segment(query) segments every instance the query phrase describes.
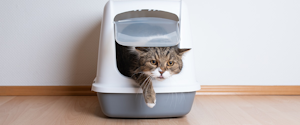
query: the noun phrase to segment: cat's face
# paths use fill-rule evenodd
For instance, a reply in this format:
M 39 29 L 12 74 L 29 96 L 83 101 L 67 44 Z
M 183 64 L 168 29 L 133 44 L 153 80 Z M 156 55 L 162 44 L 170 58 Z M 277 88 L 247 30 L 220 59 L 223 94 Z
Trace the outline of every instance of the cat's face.
M 181 70 L 183 66 L 182 60 L 182 56 L 185 52 L 189 50 L 190 49 L 180 49 L 176 46 L 172 47 L 136 47 L 136 51 L 138 52 L 139 62 L 139 71 L 136 72 L 142 72 L 148 75 L 157 80 L 163 80 L 170 77 L 175 74 L 178 74 Z

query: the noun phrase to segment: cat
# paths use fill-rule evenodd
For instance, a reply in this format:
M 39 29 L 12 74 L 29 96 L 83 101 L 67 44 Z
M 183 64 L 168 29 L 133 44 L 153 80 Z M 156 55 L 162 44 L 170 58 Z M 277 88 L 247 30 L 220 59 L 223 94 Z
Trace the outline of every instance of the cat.
M 116 42 L 117 58 L 117 66 L 121 74 L 131 78 L 142 88 L 144 100 L 148 107 L 153 108 L 156 104 L 156 94 L 153 88 L 152 80 L 156 80 L 160 81 L 168 78 L 175 74 L 180 73 L 183 67 L 182 57 L 184 53 L 191 49 L 179 49 L 177 45 L 168 47 L 136 47 L 122 46 Z

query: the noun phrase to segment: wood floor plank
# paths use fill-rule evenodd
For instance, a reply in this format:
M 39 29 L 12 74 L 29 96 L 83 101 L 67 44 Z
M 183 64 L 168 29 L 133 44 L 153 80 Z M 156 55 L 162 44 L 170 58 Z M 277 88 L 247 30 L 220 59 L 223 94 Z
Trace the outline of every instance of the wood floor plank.
M 223 105 L 223 103 L 218 103 L 214 100 L 211 98 L 214 96 L 203 96 L 201 99 L 202 103 L 204 107 L 205 108 L 206 108 L 209 113 L 210 111 L 210 114 L 214 114 L 213 115 L 220 124 L 225 125 L 238 125 L 238 123 L 235 119 L 234 121 L 234 116 L 230 115 L 229 111 L 222 107 L 225 107 L 221 105 Z
M 57 100 L 61 98 L 60 96 L 28 96 L 27 100 L 25 101 L 31 104 L 23 110 L 25 111 L 19 115 L 21 116 L 17 118 L 19 119 L 14 120 L 11 124 L 20 125 L 26 123 L 33 125 L 35 122 L 40 120 L 44 118 L 42 116 L 49 113 L 51 109 L 50 108 Z M 43 122 L 47 123 L 46 121 L 48 120 L 44 119 Z M 25 103 L 21 104 L 22 105 Z
M 0 106 L 10 100 L 14 98 L 16 96 L 1 96 L 0 99 Z
M 7 125 L 16 120 L 20 117 L 23 112 L 24 114 L 25 109 L 33 103 L 26 101 L 29 98 L 33 98 L 31 97 L 24 96 L 22 97 L 16 97 L 1 105 L 0 108 L 0 124 Z
M 65 114 L 70 113 L 71 115 L 71 112 L 66 112 L 72 110 L 68 109 L 74 105 L 74 100 L 77 98 L 71 97 L 71 98 L 67 96 L 63 96 L 58 100 L 48 109 L 47 114 L 42 114 L 39 120 L 34 121 L 32 124 L 36 125 L 47 124 L 56 124 L 60 125 L 67 124 L 66 121 L 69 121 L 68 117 L 63 117 Z M 53 120 L 47 120 L 47 119 L 51 119 Z
M 206 104 L 201 104 L 204 102 L 202 98 L 205 98 L 209 96 L 196 96 L 196 99 L 195 97 L 194 102 L 191 110 L 189 114 L 187 114 L 186 118 L 189 122 L 190 124 L 194 125 L 198 124 L 209 125 L 216 125 L 220 124 L 217 118 L 217 117 L 214 116 L 214 113 L 210 112 L 208 108 L 205 107 Z
M 273 122 L 277 120 L 275 119 L 274 119 L 264 112 L 261 111 L 259 107 L 256 107 L 250 103 L 246 101 L 242 100 L 242 98 L 240 98 L 244 96 L 232 96 L 231 98 L 238 98 L 236 99 L 228 99 L 228 101 L 231 101 L 236 105 L 242 110 L 250 116 L 261 123 L 263 125 L 276 125 L 276 122 Z
M 298 125 L 298 124 L 297 120 L 290 117 L 284 114 L 277 109 L 271 106 L 272 103 L 276 103 L 268 99 L 269 96 L 243 96 L 242 98 L 246 101 L 250 103 L 270 117 L 274 120 L 274 124 L 277 125 Z M 281 107 L 284 108 L 286 107 Z
M 282 112 L 300 112 L 299 103 L 300 105 L 300 99 L 294 98 L 296 99 L 291 99 L 296 96 L 268 96 L 267 99 L 268 99 L 273 102 L 275 102 L 270 104 L 270 105 L 275 108 Z
M 15 96 L 0 96 L 0 125 L 79 125 L 87 124 L 90 125 L 169 125 L 298 125 L 300 122 L 300 96 L 196 96 L 190 113 L 183 117 L 177 118 L 151 119 L 119 119 L 106 117 L 102 112 L 98 101 L 97 96 Z M 170 104 L 170 106 L 174 106 L 174 108 L 181 108 L 174 105 L 175 104 Z
M 246 124 L 255 125 L 263 125 L 256 120 L 250 115 L 244 111 L 235 103 L 241 100 L 238 98 L 234 98 L 234 96 L 212 96 L 214 97 L 210 97 L 217 103 L 215 104 L 221 104 L 222 108 L 226 109 L 228 112 L 227 116 L 228 115 L 234 116 L 231 118 L 233 119 L 240 125 Z
M 63 124 L 80 125 L 85 124 L 86 121 L 90 119 L 87 119 L 92 116 L 93 117 L 99 118 L 98 116 L 93 113 L 96 113 L 91 111 L 95 110 L 95 106 L 99 107 L 99 104 L 97 99 L 96 96 L 91 96 L 87 97 L 83 96 L 77 96 L 72 99 L 70 104 L 65 110 L 63 113 L 59 114 L 60 119 L 56 120 L 58 121 L 54 123 L 57 124 Z M 97 110 L 98 112 L 100 111 L 98 110 Z M 101 116 L 104 117 L 104 115 Z
M 299 98 L 297 101 L 297 99 L 293 100 L 295 99 L 290 99 L 289 97 L 285 96 L 280 96 L 274 97 L 276 96 L 273 96 L 266 98 L 271 100 L 269 101 L 273 101 L 275 103 L 271 103 L 270 106 L 278 110 L 283 114 L 286 116 L 290 117 L 291 118 L 297 122 L 298 123 L 300 123 L 300 110 L 299 106 L 300 107 L 299 103 L 295 103 L 295 102 L 299 102 Z

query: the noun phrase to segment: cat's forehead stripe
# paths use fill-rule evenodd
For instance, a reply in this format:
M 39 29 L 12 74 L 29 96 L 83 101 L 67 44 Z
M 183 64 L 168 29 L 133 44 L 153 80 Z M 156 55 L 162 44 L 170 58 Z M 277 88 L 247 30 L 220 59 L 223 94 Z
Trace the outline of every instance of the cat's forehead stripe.
M 159 59 L 159 53 L 155 53 L 154 55 L 156 59 Z
M 160 57 L 159 54 L 159 53 L 157 49 L 155 51 L 157 55 L 157 59 L 158 58 Z

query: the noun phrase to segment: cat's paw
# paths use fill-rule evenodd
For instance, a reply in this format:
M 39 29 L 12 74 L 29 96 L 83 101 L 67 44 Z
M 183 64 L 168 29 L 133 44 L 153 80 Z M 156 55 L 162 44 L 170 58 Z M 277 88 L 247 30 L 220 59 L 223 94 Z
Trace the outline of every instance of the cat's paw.
M 154 103 L 147 103 L 147 105 L 149 108 L 153 108 L 156 104 L 156 100 L 154 100 Z

